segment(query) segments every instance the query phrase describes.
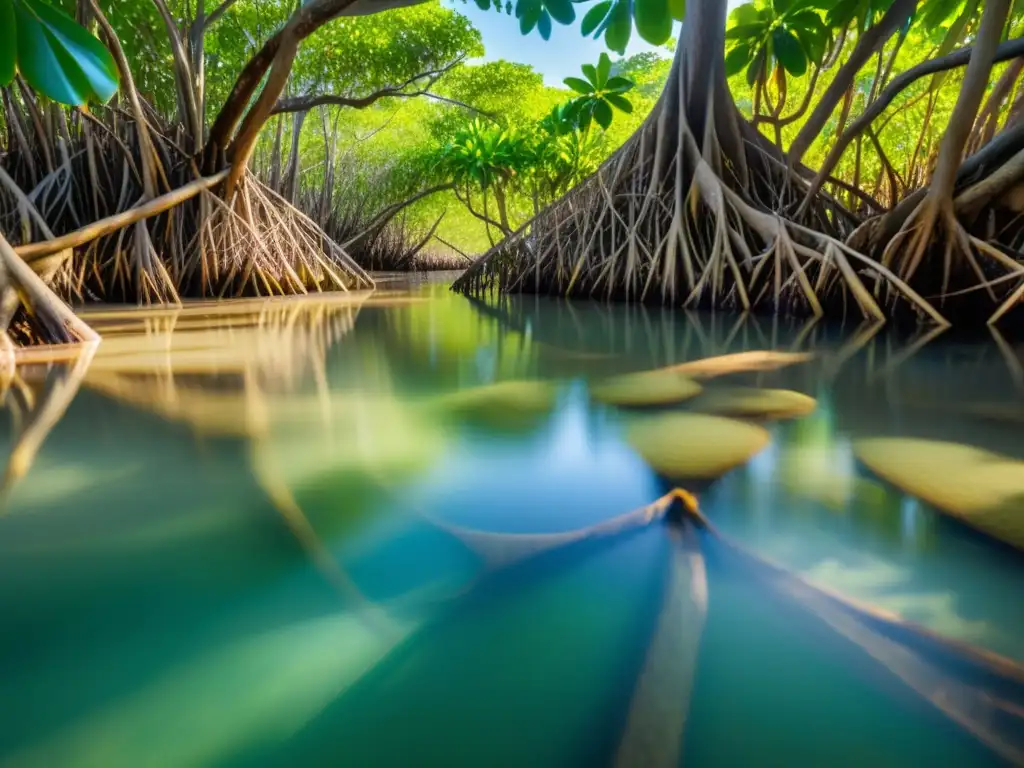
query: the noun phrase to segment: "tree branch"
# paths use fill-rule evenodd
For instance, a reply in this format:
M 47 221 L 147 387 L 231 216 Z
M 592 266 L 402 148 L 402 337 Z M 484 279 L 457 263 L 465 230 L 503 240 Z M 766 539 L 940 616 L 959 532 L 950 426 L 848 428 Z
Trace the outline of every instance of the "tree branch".
M 343 15 L 362 15 L 398 7 L 415 5 L 423 0 L 312 0 L 299 8 L 279 31 L 266 41 L 260 49 L 249 61 L 238 76 L 230 93 L 211 128 L 204 152 L 204 166 L 216 170 L 231 142 L 233 134 L 264 77 L 275 62 L 284 42 L 291 48 L 296 48 L 300 42 L 329 21 Z M 296 51 L 290 50 L 280 62 L 284 71 L 274 84 L 273 100 L 269 105 L 263 104 L 250 122 L 258 123 L 250 133 L 255 134 L 265 120 L 270 107 L 276 104 Z
M 464 198 L 460 195 L 456 186 L 452 184 L 452 188 L 457 199 L 465 205 L 468 210 L 473 216 L 487 224 L 496 228 L 505 235 L 509 234 L 501 224 L 484 213 L 481 213 L 474 209 L 468 195 Z
M 880 93 L 878 97 L 842 134 L 830 151 L 825 161 L 811 184 L 804 201 L 813 197 L 836 165 L 849 144 L 877 118 L 892 102 L 896 96 L 918 80 L 929 75 L 967 65 L 973 52 L 973 47 L 965 47 L 944 56 L 924 62 L 900 74 Z M 996 51 L 994 62 L 1001 62 L 1024 55 L 1024 38 L 1019 38 L 1001 43 Z
M 392 205 L 386 208 L 372 220 L 370 224 L 356 235 L 350 238 L 339 245 L 344 249 L 349 247 L 371 233 L 385 225 L 403 209 L 428 196 L 443 191 L 455 189 L 455 184 L 450 182 L 424 189 L 403 201 Z
M 339 106 L 360 109 L 366 108 L 383 98 L 411 98 L 421 96 L 452 104 L 494 119 L 493 115 L 456 100 L 433 93 L 429 89 L 445 74 L 465 59 L 463 55 L 441 68 L 432 70 L 415 75 L 399 85 L 389 85 L 364 96 L 356 97 L 324 94 L 320 95 L 308 95 L 282 99 L 272 108 L 271 115 L 276 114 L 308 111 L 319 106 Z M 405 90 L 422 79 L 428 80 L 426 84 L 411 91 Z
M 919 0 L 895 0 L 881 20 L 862 35 L 849 58 L 840 68 L 791 145 L 788 154 L 790 167 L 796 166 L 828 120 L 834 109 L 854 82 L 858 73 L 870 58 L 909 17 L 917 7 Z
M 203 25 L 204 32 L 210 28 L 221 16 L 235 4 L 238 0 L 222 0 L 224 1 L 207 16 Z

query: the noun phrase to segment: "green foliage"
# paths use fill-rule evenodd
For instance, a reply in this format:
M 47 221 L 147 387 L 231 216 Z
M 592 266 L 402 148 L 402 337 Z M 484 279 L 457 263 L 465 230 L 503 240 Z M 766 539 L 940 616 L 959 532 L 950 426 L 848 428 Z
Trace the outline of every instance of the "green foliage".
M 611 61 L 606 53 L 601 53 L 598 65 L 583 65 L 582 71 L 586 79 L 571 77 L 565 79 L 564 83 L 580 95 L 569 104 L 565 116 L 574 119 L 581 130 L 587 130 L 593 120 L 606 130 L 610 127 L 614 114 L 613 109 L 628 114 L 633 111 L 631 102 L 623 95 L 634 87 L 634 83 L 627 78 L 620 76 L 611 76 Z
M 779 66 L 792 76 L 802 76 L 807 70 L 809 64 L 820 65 L 832 43 L 832 32 L 822 19 L 818 11 L 805 2 L 786 0 L 776 0 L 759 8 L 753 2 L 740 6 L 732 12 L 726 35 L 727 44 L 731 46 L 726 57 L 726 73 L 730 76 L 746 70 L 749 83 L 765 78 Z
M 30 86 L 43 95 L 60 103 L 71 105 L 83 105 L 90 101 L 107 102 L 117 90 L 118 74 L 113 58 L 99 40 L 62 11 L 41 0 L 0 0 L 0 85 L 7 85 L 12 81 L 16 72 L 20 72 Z
M 669 41 L 674 21 L 682 21 L 685 14 L 685 0 L 603 0 L 588 9 L 581 23 L 581 33 L 585 36 L 593 35 L 596 40 L 603 35 L 607 46 L 621 55 L 629 43 L 634 25 L 641 38 L 656 46 Z M 566 26 L 575 22 L 576 14 L 573 4 L 588 0 L 516 0 L 515 16 L 519 21 L 520 34 L 527 35 L 535 29 L 545 40 L 549 39 L 553 21 Z M 493 6 L 499 12 L 503 7 L 510 13 L 513 6 L 509 0 L 502 6 L 502 0 L 474 0 L 483 11 Z
M 486 124 L 478 118 L 463 127 L 441 151 L 441 163 L 457 183 L 476 182 L 484 191 L 497 184 L 509 182 L 519 169 L 529 164 L 533 154 L 526 137 L 513 129 L 504 129 L 499 126 Z

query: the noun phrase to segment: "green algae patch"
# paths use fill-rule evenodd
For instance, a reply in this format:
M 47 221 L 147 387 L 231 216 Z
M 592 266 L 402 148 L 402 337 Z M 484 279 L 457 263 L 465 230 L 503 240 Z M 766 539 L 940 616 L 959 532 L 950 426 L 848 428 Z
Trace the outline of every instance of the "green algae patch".
M 690 399 L 701 393 L 701 386 L 689 378 L 671 370 L 662 369 L 611 377 L 595 383 L 590 388 L 591 396 L 596 400 L 605 404 L 628 407 L 638 407 L 676 404 Z
M 874 438 L 857 441 L 854 445 L 856 457 L 877 475 L 903 491 L 928 503 L 945 513 L 989 535 L 1024 550 L 1024 462 L 969 445 L 920 439 L 898 438 Z
M 769 443 L 769 433 L 762 427 L 717 416 L 689 413 L 669 413 L 637 419 L 627 426 L 626 440 L 657 473 L 671 480 L 699 479 L 704 480 L 716 479 L 730 470 L 745 463 Z

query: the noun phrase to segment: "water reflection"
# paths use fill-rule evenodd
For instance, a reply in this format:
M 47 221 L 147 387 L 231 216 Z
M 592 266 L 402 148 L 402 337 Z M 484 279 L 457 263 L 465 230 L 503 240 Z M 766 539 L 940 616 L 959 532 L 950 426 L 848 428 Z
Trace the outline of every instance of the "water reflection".
M 812 764 L 847 748 L 852 765 L 881 757 L 907 765 L 955 754 L 961 764 L 985 764 L 992 755 L 965 727 L 855 673 L 861 658 L 819 627 L 802 637 L 764 608 L 760 576 L 748 578 L 693 529 L 599 527 L 589 539 L 576 534 L 652 503 L 675 483 L 654 473 L 627 438 L 635 424 L 668 411 L 721 411 L 725 393 L 788 389 L 814 398 L 813 411 L 742 412 L 771 438 L 749 462 L 714 482 L 688 483 L 721 534 L 806 582 L 915 622 L 939 634 L 1024 662 L 1024 619 L 1016 596 L 1024 574 L 1020 554 L 895 489 L 857 462 L 853 445 L 865 437 L 914 437 L 968 443 L 1020 461 L 1024 448 L 1004 414 L 1022 412 L 1018 352 L 1004 340 L 968 343 L 865 326 L 852 332 L 778 319 L 718 317 L 518 296 L 480 306 L 431 284 L 370 296 L 265 301 L 147 313 L 105 311 L 89 319 L 106 340 L 71 364 L 19 369 L 4 391 L 11 452 L 0 532 L 0 608 L 11 631 L 0 634 L 1 765 L 413 764 L 431 757 L 452 764 L 637 764 L 734 765 L 761 757 Z M 592 387 L 607 377 L 762 349 L 791 356 L 684 368 L 705 391 L 672 406 L 636 410 L 596 402 Z M 885 736 L 888 721 L 906 729 L 908 746 L 894 751 Z M 749 747 L 733 745 L 737 719 L 750 725 Z M 677 437 L 711 449 L 713 433 Z

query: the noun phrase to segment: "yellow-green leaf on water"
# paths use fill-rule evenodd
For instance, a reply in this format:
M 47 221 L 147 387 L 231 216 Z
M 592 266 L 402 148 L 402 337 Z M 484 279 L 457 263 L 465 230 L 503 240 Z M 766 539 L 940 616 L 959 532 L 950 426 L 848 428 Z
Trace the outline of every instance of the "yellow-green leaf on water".
M 854 446 L 856 457 L 876 474 L 906 492 L 982 531 L 1024 550 L 1024 462 L 968 445 L 920 439 L 898 438 L 875 438 L 857 441 Z
M 805 415 L 814 411 L 817 404 L 814 399 L 804 394 L 790 390 L 731 387 L 707 391 L 698 406 L 700 410 L 710 413 L 735 417 L 776 419 L 791 418 Z
M 531 429 L 550 414 L 553 409 L 557 392 L 553 382 L 535 381 L 508 381 L 457 391 L 440 397 L 433 403 L 441 412 L 494 430 Z
M 692 380 L 673 371 L 663 369 L 622 375 L 606 379 L 591 386 L 590 391 L 593 398 L 604 403 L 621 406 L 642 406 L 675 404 L 689 399 L 701 393 L 701 387 Z
M 762 350 L 728 354 L 686 362 L 672 366 L 671 370 L 696 378 L 707 378 L 738 373 L 768 371 L 811 360 L 813 355 L 806 353 L 796 353 Z
M 695 479 L 714 479 L 744 463 L 766 446 L 769 441 L 769 433 L 762 427 L 734 420 L 708 415 L 688 413 L 669 413 L 635 420 L 627 427 L 627 441 L 654 470 L 664 477 L 674 480 Z

